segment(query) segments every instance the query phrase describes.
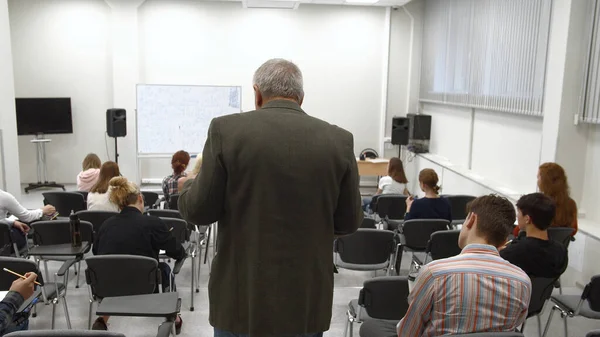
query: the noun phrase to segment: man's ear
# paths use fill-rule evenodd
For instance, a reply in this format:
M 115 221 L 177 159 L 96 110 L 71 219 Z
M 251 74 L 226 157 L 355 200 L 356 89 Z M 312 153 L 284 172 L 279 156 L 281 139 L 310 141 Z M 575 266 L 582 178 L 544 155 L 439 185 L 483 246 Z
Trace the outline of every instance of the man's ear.
M 527 224 L 531 224 L 533 223 L 530 216 L 528 215 L 526 215 L 525 218 L 525 223 Z
M 464 226 L 466 226 L 469 230 L 473 228 L 477 221 L 477 214 L 470 212 L 465 221 Z
M 262 94 L 256 84 L 254 84 L 253 87 L 255 94 L 255 105 L 256 109 L 258 109 L 262 107 L 263 103 L 263 99 Z

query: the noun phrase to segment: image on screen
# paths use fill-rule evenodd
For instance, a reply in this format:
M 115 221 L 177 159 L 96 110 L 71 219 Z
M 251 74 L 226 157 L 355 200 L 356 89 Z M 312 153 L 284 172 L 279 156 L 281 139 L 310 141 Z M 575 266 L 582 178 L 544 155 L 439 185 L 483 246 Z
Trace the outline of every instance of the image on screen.
M 16 106 L 17 128 L 18 135 L 55 134 L 64 134 L 73 133 L 72 121 L 71 98 L 16 98 Z

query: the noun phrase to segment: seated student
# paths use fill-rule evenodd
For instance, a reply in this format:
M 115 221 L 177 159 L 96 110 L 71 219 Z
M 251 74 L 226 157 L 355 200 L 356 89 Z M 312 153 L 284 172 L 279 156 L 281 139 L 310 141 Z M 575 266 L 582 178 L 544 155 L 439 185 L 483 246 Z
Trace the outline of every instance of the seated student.
M 28 210 L 19 203 L 13 195 L 0 189 L 0 219 L 4 219 L 7 223 L 12 225 L 11 236 L 19 249 L 23 248 L 27 244 L 26 239 L 26 235 L 30 229 L 26 223 L 29 223 L 41 219 L 43 215 L 52 216 L 56 211 L 55 207 L 51 205 L 47 205 L 40 209 L 32 210 Z M 12 247 L 0 247 L 0 255 L 10 255 L 12 252 Z M 6 216 L 10 213 L 10 217 Z
M 433 169 L 423 169 L 419 175 L 420 188 L 425 194 L 425 198 L 416 199 L 412 196 L 406 199 L 407 211 L 405 215 L 405 220 L 418 219 L 444 219 L 452 222 L 452 217 L 451 206 L 448 200 L 444 198 L 440 198 L 439 193 L 440 187 L 437 185 L 439 181 L 437 174 Z
M 9 291 L 0 303 L 0 336 L 17 331 L 28 330 L 29 319 L 25 319 L 20 322 L 14 322 L 17 318 L 17 310 L 23 305 L 24 301 L 31 297 L 34 293 L 35 281 L 38 276 L 34 273 L 25 273 L 25 279 L 17 278 L 12 284 Z
M 111 211 L 118 212 L 119 210 L 117 205 L 110 201 L 110 194 L 109 183 L 112 178 L 120 176 L 120 172 L 118 164 L 111 161 L 106 161 L 101 167 L 98 181 L 89 191 L 87 199 L 87 210 L 106 211 Z
M 194 167 L 190 175 L 189 175 L 185 177 L 181 177 L 178 181 L 178 191 L 179 191 L 183 190 L 183 186 L 186 181 L 195 179 L 198 174 L 200 174 L 202 163 L 202 156 L 200 153 L 196 158 Z
M 409 306 L 406 314 L 398 324 L 397 331 L 399 337 L 437 336 L 483 332 L 503 332 L 514 331 L 526 320 L 531 293 L 531 280 L 524 271 L 500 257 L 497 248 L 503 245 L 512 229 L 516 217 L 514 207 L 507 199 L 492 194 L 475 199 L 468 207 L 469 214 L 462 227 L 458 243 L 462 250 L 459 256 L 434 261 L 422 267 L 415 281 L 414 287 L 408 298 Z
M 139 188 L 133 183 L 122 177 L 116 177 L 110 180 L 111 191 L 110 198 L 112 203 L 117 204 L 121 212 L 105 221 L 95 239 L 92 252 L 96 255 L 121 254 L 146 256 L 158 260 L 160 250 L 165 250 L 167 256 L 177 260 L 183 259 L 186 255 L 183 248 L 172 235 L 164 222 L 158 217 L 143 215 L 144 201 Z M 163 291 L 169 291 L 169 281 L 171 277 L 171 271 L 168 264 L 159 261 L 163 283 Z M 93 330 L 107 330 L 107 324 L 108 317 L 99 317 L 93 325 Z M 179 316 L 176 321 L 176 330 L 180 331 L 182 322 Z
M 174 173 L 164 178 L 162 184 L 162 188 L 165 200 L 168 201 L 171 195 L 178 193 L 178 180 L 183 177 L 187 177 L 187 173 L 185 171 L 188 165 L 190 160 L 190 156 L 188 152 L 181 150 L 175 153 L 172 157 L 171 165 Z
M 500 252 L 500 256 L 506 260 L 519 267 L 531 277 L 535 277 L 558 278 L 564 271 L 568 263 L 568 256 L 567 249 L 562 245 L 549 239 L 547 230 L 550 226 L 554 217 L 555 211 L 555 204 L 550 198 L 541 193 L 533 193 L 521 197 L 517 203 L 518 216 L 517 217 L 519 229 L 526 231 L 526 237 L 518 237 L 507 245 Z
M 379 180 L 378 189 L 375 195 L 390 194 L 400 194 L 409 195 L 406 185 L 408 183 L 401 159 L 394 157 L 390 159 L 388 166 L 388 176 L 383 177 Z M 373 198 L 371 197 L 365 197 L 363 200 L 363 208 L 366 212 Z
M 82 191 L 89 192 L 92 187 L 97 183 L 99 176 L 101 165 L 102 164 L 99 157 L 93 153 L 89 153 L 84 159 L 82 165 L 82 172 L 79 173 L 77 177 L 77 187 L 78 191 Z

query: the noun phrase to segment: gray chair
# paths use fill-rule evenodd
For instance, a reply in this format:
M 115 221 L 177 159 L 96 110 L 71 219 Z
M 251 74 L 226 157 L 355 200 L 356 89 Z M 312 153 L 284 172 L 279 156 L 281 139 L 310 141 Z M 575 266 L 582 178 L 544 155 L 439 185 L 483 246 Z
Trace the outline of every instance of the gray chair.
M 385 223 L 389 220 L 394 220 L 403 219 L 406 212 L 406 200 L 407 196 L 404 195 L 388 194 L 377 196 L 376 202 L 373 210 Z M 388 228 L 390 225 L 388 223 Z M 393 222 L 391 225 L 393 226 Z
M 452 257 L 460 254 L 461 250 L 458 244 L 458 239 L 460 234 L 460 230 L 441 230 L 431 234 L 430 238 L 427 245 L 426 251 L 427 255 L 432 259 L 430 260 L 435 260 Z
M 460 224 L 466 219 L 467 215 L 467 205 L 471 202 L 477 198 L 475 196 L 467 195 L 447 195 L 443 196 L 449 201 L 451 207 L 452 219 L 452 225 Z
M 70 226 L 69 220 L 56 220 L 54 221 L 39 221 L 32 224 L 33 236 L 33 243 L 38 246 L 64 244 L 71 243 Z M 39 261 L 44 261 L 44 270 L 46 278 L 49 278 L 48 271 L 47 261 L 65 261 L 74 260 L 73 265 L 77 264 L 77 270 L 75 271 L 77 275 L 76 288 L 79 288 L 80 263 L 84 256 L 69 256 L 65 257 L 57 256 L 41 256 L 35 258 Z M 92 224 L 86 221 L 80 221 L 81 225 L 80 227 L 81 239 L 90 243 L 90 245 L 85 252 L 86 253 L 91 249 L 93 241 L 93 228 Z
M 86 209 L 86 201 L 81 193 L 75 192 L 46 192 L 42 193 L 44 198 L 44 205 L 49 204 L 53 205 L 61 216 L 69 216 L 71 211 L 76 212 Z
M 94 233 L 98 233 L 102 224 L 107 220 L 112 217 L 120 213 L 109 211 L 85 210 L 77 212 L 77 214 L 81 221 L 88 221 L 93 225 L 93 229 Z
M 93 304 L 105 297 L 113 297 L 135 295 L 150 294 L 156 291 L 161 292 L 162 288 L 161 273 L 158 267 L 158 261 L 152 258 L 142 256 L 124 255 L 103 255 L 99 256 L 93 256 L 86 259 L 87 268 L 85 272 L 86 280 L 90 291 L 88 325 L 90 329 L 92 322 Z
M 83 330 L 79 331 L 75 330 L 32 330 L 28 331 L 24 331 L 14 332 L 6 335 L 3 337 L 125 337 L 125 335 L 117 332 L 101 331 Z
M 552 307 L 543 335 L 544 337 L 547 335 L 553 315 L 556 310 L 560 311 L 562 317 L 564 322 L 564 327 L 565 337 L 569 336 L 568 331 L 568 325 L 567 321 L 568 317 L 580 316 L 591 319 L 600 319 L 600 274 L 592 277 L 590 282 L 585 287 L 581 295 L 561 295 L 551 296 L 551 300 L 556 304 Z
M 37 298 L 42 303 L 46 305 L 52 305 L 52 311 L 51 326 L 53 330 L 55 326 L 55 314 L 57 302 L 62 302 L 65 314 L 65 317 L 68 329 L 71 329 L 70 317 L 66 300 L 66 283 L 68 279 L 68 271 L 71 265 L 70 262 L 65 262 L 58 271 L 54 283 L 45 282 L 37 264 L 33 261 L 20 258 L 8 257 L 0 257 L 0 266 L 13 271 L 19 274 L 24 275 L 29 272 L 33 272 L 38 275 L 37 280 L 42 286 L 38 286 L 34 293 L 34 295 L 23 304 L 22 309 Z M 8 272 L 0 272 L 0 291 L 8 291 L 16 277 Z M 57 281 L 59 277 L 63 277 L 63 284 Z M 34 311 L 33 317 L 36 317 Z
M 398 335 L 396 328 L 398 323 L 398 319 L 392 320 L 384 320 L 370 319 L 363 322 L 360 327 L 359 334 L 360 337 L 397 337 Z
M 542 331 L 541 314 L 546 303 L 550 299 L 557 278 L 551 278 L 531 277 L 532 288 L 530 301 L 527 318 L 535 317 L 537 318 L 538 328 L 539 335 L 542 336 Z M 520 329 L 521 332 L 524 332 L 526 320 L 522 325 Z
M 193 245 L 189 242 L 190 236 L 187 223 L 185 220 L 174 218 L 160 218 L 167 226 L 170 230 L 172 235 L 176 238 L 178 243 L 182 245 L 188 254 L 191 255 L 191 249 L 194 249 Z M 191 305 L 190 310 L 194 312 L 194 299 L 195 269 L 195 264 L 193 259 L 192 262 L 192 274 L 194 277 L 191 278 Z M 174 276 L 179 274 L 183 261 L 179 261 L 178 268 L 172 268 L 172 273 Z M 167 255 L 162 255 L 158 257 L 162 260 L 170 259 Z M 170 284 L 170 289 L 173 289 L 172 284 Z
M 363 271 L 374 271 L 388 269 L 389 273 L 390 258 L 393 250 L 394 240 L 394 233 L 390 231 L 385 231 L 374 229 L 358 229 L 354 234 L 336 239 L 334 243 L 335 260 L 334 262 L 336 267 L 352 270 Z
M 570 242 L 575 240 L 573 233 L 573 228 L 565 227 L 552 227 L 547 229 L 549 239 L 553 240 L 561 244 L 568 249 Z M 562 284 L 560 278 L 555 282 L 555 288 L 559 288 L 559 292 L 562 296 Z
M 412 253 L 412 259 L 411 268 L 413 267 L 419 268 L 422 263 L 415 255 L 415 253 L 425 253 L 431 236 L 434 233 L 440 231 L 447 231 L 450 224 L 450 222 L 446 220 L 436 219 L 416 219 L 405 221 L 401 228 L 401 232 L 398 236 L 399 241 L 396 248 L 393 266 L 398 274 L 401 268 L 402 253 L 405 251 Z
M 588 332 L 586 335 L 586 337 L 600 337 L 600 330 L 595 330 Z
M 353 336 L 353 324 L 375 319 L 382 320 L 398 320 L 404 316 L 409 306 L 407 300 L 409 293 L 408 281 L 407 277 L 390 276 L 378 277 L 365 281 L 357 299 L 350 301 L 347 313 L 347 319 L 344 336 Z

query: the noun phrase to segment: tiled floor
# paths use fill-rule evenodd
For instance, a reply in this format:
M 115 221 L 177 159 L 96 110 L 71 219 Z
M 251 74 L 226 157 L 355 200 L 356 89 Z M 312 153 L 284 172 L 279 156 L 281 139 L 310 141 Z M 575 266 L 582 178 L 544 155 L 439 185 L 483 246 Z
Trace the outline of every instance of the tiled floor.
M 187 262 L 177 280 L 178 287 L 182 301 L 182 317 L 185 322 L 180 336 L 208 337 L 212 335 L 212 328 L 208 323 L 208 297 L 207 293 L 208 273 L 208 266 L 203 264 L 200 286 L 200 293 L 195 294 L 195 311 L 189 312 L 190 299 L 191 264 Z M 345 322 L 345 312 L 349 301 L 357 297 L 363 281 L 373 277 L 373 273 L 342 270 L 335 277 L 333 313 L 330 330 L 325 333 L 325 337 L 343 337 Z M 82 285 L 79 289 L 75 288 L 75 276 L 71 274 L 71 280 L 69 284 L 68 303 L 72 325 L 74 329 L 85 329 L 87 325 L 88 309 L 89 305 L 87 285 Z M 157 327 L 161 323 L 162 319 L 128 318 L 121 318 L 115 317 L 110 320 L 110 330 L 120 332 L 130 337 L 155 335 Z M 589 320 L 582 318 L 569 319 L 569 337 L 578 337 L 583 336 L 592 329 L 600 329 L 600 321 Z M 30 329 L 50 329 L 51 307 L 38 306 L 38 317 L 30 319 Z M 24 205 L 30 208 L 39 207 L 42 203 L 41 192 L 33 192 L 27 195 L 24 194 L 21 200 Z M 556 314 L 548 336 L 560 337 L 564 336 L 563 327 L 560 317 Z M 56 328 L 66 328 L 63 310 L 60 303 L 56 312 Z M 525 331 L 526 336 L 538 336 L 537 324 L 534 318 L 529 321 Z M 568 280 L 573 279 L 573 270 L 569 268 L 563 278 L 568 286 L 573 286 Z M 575 288 L 567 288 L 564 292 L 580 294 L 582 290 Z M 58 268 L 60 264 L 49 262 L 51 273 Z M 549 309 L 547 307 L 541 321 L 545 324 Z M 354 336 L 358 336 L 358 327 L 356 327 Z M 79 282 L 85 284 L 83 277 Z M 405 260 L 404 266 L 408 265 Z

